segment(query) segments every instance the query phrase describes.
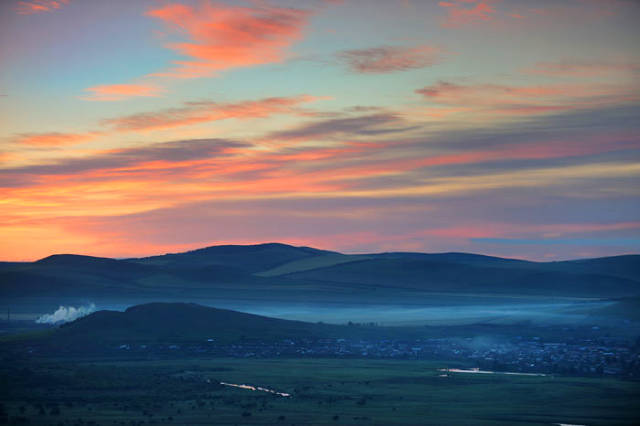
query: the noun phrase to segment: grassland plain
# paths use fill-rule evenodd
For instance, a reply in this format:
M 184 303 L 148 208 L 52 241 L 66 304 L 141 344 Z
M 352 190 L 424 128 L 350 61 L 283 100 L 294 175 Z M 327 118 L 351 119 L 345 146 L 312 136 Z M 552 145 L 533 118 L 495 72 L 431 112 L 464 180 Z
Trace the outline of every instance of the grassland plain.
M 148 424 L 196 425 L 200 424 L 245 425 L 257 424 L 310 425 L 547 425 L 557 423 L 596 425 L 634 425 L 640 417 L 640 388 L 637 382 L 609 379 L 548 376 L 542 377 L 465 374 L 451 374 L 444 378 L 439 368 L 451 366 L 445 362 L 337 359 L 188 359 L 148 361 L 79 358 L 25 361 L 13 366 L 2 364 L 0 393 L 5 419 L 16 422 L 25 421 L 39 425 L 64 425 L 87 424 L 99 425 Z M 220 386 L 220 382 L 254 385 L 289 393 L 292 397 L 282 397 L 263 392 Z

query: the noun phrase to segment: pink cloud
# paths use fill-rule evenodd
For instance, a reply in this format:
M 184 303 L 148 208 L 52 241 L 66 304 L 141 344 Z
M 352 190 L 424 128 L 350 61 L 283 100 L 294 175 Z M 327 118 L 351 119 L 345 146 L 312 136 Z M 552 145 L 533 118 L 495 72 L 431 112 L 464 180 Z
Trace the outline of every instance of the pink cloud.
M 609 224 L 518 225 L 497 223 L 499 216 L 485 222 L 461 221 L 449 227 L 446 222 L 424 223 L 409 230 L 403 225 L 391 231 L 383 226 L 356 226 L 362 222 L 387 225 L 390 217 L 402 217 L 402 210 L 382 201 L 374 207 L 317 210 L 324 202 L 311 202 L 314 210 L 300 213 L 290 207 L 283 212 L 266 212 L 262 209 L 237 207 L 236 200 L 270 198 L 283 200 L 298 195 L 314 199 L 315 194 L 333 194 L 339 198 L 343 192 L 370 188 L 374 198 L 378 182 L 368 187 L 366 180 L 391 173 L 394 177 L 409 176 L 411 171 L 426 167 L 525 158 L 548 158 L 595 153 L 618 149 L 637 148 L 638 142 L 632 133 L 616 135 L 606 131 L 598 136 L 538 141 L 489 149 L 422 156 L 411 150 L 389 159 L 388 152 L 400 152 L 401 142 L 391 141 L 387 144 L 355 143 L 344 146 L 307 146 L 277 150 L 254 150 L 251 146 L 228 141 L 206 140 L 179 141 L 136 148 L 122 149 L 29 171 L 36 174 L 32 184 L 2 189 L 10 202 L 3 213 L 4 223 L 12 216 L 20 217 L 26 207 L 31 213 L 22 225 L 12 220 L 16 237 L 26 227 L 46 232 L 50 241 L 48 247 L 64 247 L 70 242 L 68 228 L 53 235 L 51 228 L 55 216 L 74 215 L 73 223 L 80 227 L 85 219 L 102 215 L 111 216 L 115 225 L 119 216 L 152 210 L 151 214 L 137 220 L 119 237 L 111 226 L 101 226 L 75 235 L 97 240 L 86 242 L 87 246 L 106 248 L 110 243 L 112 251 L 102 251 L 121 256 L 133 249 L 162 251 L 166 245 L 158 242 L 155 248 L 141 245 L 167 228 L 193 228 L 192 235 L 174 243 L 195 243 L 209 237 L 214 241 L 252 242 L 263 239 L 302 241 L 306 239 L 313 245 L 354 249 L 375 246 L 382 249 L 421 248 L 428 244 L 439 251 L 449 243 L 462 248 L 472 238 L 544 236 L 551 237 L 571 232 L 618 231 L 637 228 L 636 222 Z M 157 209 L 185 205 L 186 221 L 178 218 L 148 223 L 158 217 Z M 230 201 L 225 212 L 218 203 L 205 213 L 187 205 L 209 200 L 219 202 Z M 348 220 L 355 229 L 342 231 L 328 228 L 318 231 L 314 226 L 320 223 L 341 224 Z M 305 231 L 291 230 L 291 223 L 296 215 L 306 216 Z M 203 236 L 200 224 L 216 222 L 220 230 Z M 193 219 L 194 210 L 201 214 L 203 222 L 184 225 Z M 28 245 L 30 238 L 14 238 L 15 246 Z M 130 235 L 137 235 L 136 242 L 131 243 Z M 421 208 L 416 216 L 427 216 Z M 395 188 L 390 179 L 388 189 Z M 399 186 L 409 184 L 401 180 Z
M 158 97 L 163 90 L 156 86 L 145 84 L 116 84 L 112 85 L 101 85 L 88 88 L 84 90 L 91 93 L 81 98 L 83 99 L 93 101 L 118 101 L 128 99 L 134 97 Z
M 204 0 L 197 7 L 178 3 L 171 3 L 148 11 L 146 15 L 160 20 L 165 24 L 168 33 L 176 36 L 180 41 L 169 42 L 165 46 L 181 55 L 185 59 L 173 60 L 174 67 L 166 71 L 156 72 L 143 77 L 147 80 L 154 77 L 183 78 L 196 78 L 213 76 L 218 72 L 235 68 L 255 66 L 281 62 L 287 59 L 290 47 L 303 36 L 303 31 L 308 22 L 311 12 L 303 10 L 270 6 L 261 1 L 254 2 L 254 7 L 231 6 Z M 82 98 L 87 100 L 107 101 L 122 100 L 140 96 L 158 96 L 162 90 L 155 85 L 147 84 L 117 84 L 91 87 L 84 90 L 94 93 Z
M 47 12 L 51 12 L 62 7 L 64 5 L 68 4 L 70 0 L 34 0 L 30 1 L 21 1 L 17 2 L 16 13 L 25 15 Z
M 143 131 L 177 127 L 206 122 L 235 118 L 235 119 L 264 118 L 274 114 L 290 113 L 297 114 L 304 114 L 297 105 L 313 101 L 319 98 L 307 95 L 291 97 L 275 97 L 262 99 L 254 101 L 245 101 L 234 103 L 218 103 L 209 101 L 197 102 L 187 102 L 184 107 L 175 108 L 152 112 L 135 114 L 111 119 L 103 120 L 103 124 L 109 126 L 118 131 Z
M 50 133 L 26 133 L 18 135 L 14 140 L 16 142 L 20 144 L 35 146 L 46 147 L 78 144 L 91 140 L 99 136 L 99 132 L 80 133 L 82 134 L 70 133 L 48 132 Z
M 182 78 L 189 78 L 209 76 L 216 72 L 234 68 L 281 62 L 285 60 L 289 49 L 293 43 L 301 38 L 303 29 L 307 24 L 310 12 L 301 10 L 269 6 L 258 1 L 255 8 L 231 6 L 204 1 L 197 7 L 173 3 L 157 9 L 150 10 L 146 15 L 162 20 L 171 32 L 184 37 L 187 41 L 167 43 L 166 47 L 179 53 L 189 59 L 173 61 L 178 67 L 158 75 Z

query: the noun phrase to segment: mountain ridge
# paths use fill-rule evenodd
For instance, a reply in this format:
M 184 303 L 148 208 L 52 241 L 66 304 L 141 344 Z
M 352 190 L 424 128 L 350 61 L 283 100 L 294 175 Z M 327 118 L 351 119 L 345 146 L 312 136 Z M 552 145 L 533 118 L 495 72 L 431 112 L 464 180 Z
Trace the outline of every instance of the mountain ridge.
M 137 258 L 118 259 L 72 254 L 55 254 L 33 262 L 21 263 L 0 263 L 0 296 L 12 297 L 57 295 L 82 297 L 101 296 L 122 297 L 136 295 L 143 299 L 192 299 L 197 298 L 312 301 L 411 300 L 433 292 L 535 295 L 602 298 L 640 296 L 640 255 L 626 255 L 564 261 L 538 262 L 459 252 L 434 253 L 394 252 L 363 254 L 346 254 L 303 246 L 299 247 L 280 243 L 211 246 L 184 252 Z
M 367 253 L 344 253 L 331 250 L 319 249 L 307 246 L 296 246 L 284 243 L 270 242 L 269 243 L 247 244 L 234 244 L 214 245 L 175 253 L 174 252 L 141 257 L 123 258 L 115 258 L 100 256 L 85 255 L 74 253 L 55 253 L 36 260 L 32 262 L 18 262 L 0 261 L 0 263 L 18 264 L 33 263 L 40 262 L 48 259 L 67 256 L 72 257 L 79 257 L 97 259 L 106 259 L 118 261 L 135 261 L 166 256 L 181 255 L 185 255 L 208 252 L 213 250 L 234 249 L 247 249 L 273 247 L 285 247 L 318 253 L 327 253 L 340 254 L 346 256 L 392 256 L 396 255 L 405 256 L 441 256 L 446 257 L 451 256 L 472 257 L 539 264 L 578 263 L 586 263 L 597 260 L 601 261 L 624 258 L 640 260 L 640 253 L 636 254 L 627 254 L 597 257 L 591 257 L 562 260 L 540 261 L 496 256 L 470 252 L 459 252 L 455 251 L 445 252 L 432 252 L 390 251 Z

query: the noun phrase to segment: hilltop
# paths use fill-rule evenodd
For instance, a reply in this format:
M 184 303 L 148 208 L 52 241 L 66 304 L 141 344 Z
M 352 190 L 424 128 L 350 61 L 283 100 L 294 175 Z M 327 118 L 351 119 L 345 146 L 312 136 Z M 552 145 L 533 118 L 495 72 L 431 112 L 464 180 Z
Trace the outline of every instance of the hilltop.
M 139 300 L 194 300 L 198 299 L 317 302 L 384 302 L 413 303 L 417 300 L 426 300 L 430 294 L 498 296 L 503 295 L 586 298 L 612 298 L 640 296 L 640 255 L 632 255 L 558 262 L 535 262 L 465 253 L 441 253 L 435 254 L 394 252 L 350 255 L 307 247 L 299 247 L 276 243 L 254 245 L 229 245 L 208 247 L 183 253 L 175 253 L 142 258 L 114 259 L 68 254 L 53 255 L 35 262 L 0 264 L 0 297 L 88 297 L 135 298 Z
M 106 310 L 98 311 L 69 323 L 64 324 L 55 331 L 53 338 L 77 343 L 84 341 L 116 342 L 145 341 L 153 342 L 206 340 L 213 337 L 218 341 L 235 341 L 249 339 L 260 339 L 267 340 L 299 337 L 326 334 L 337 326 L 332 326 L 279 319 L 229 310 L 203 306 L 195 303 L 150 303 L 130 307 L 123 312 Z
M 102 310 L 39 333 L 24 334 L 8 340 L 23 348 L 24 344 L 39 348 L 38 352 L 90 352 L 107 348 L 113 349 L 125 344 L 142 344 L 161 345 L 187 343 L 204 344 L 208 342 L 218 345 L 243 344 L 254 342 L 274 342 L 289 339 L 301 340 L 335 338 L 410 337 L 424 333 L 423 329 L 414 327 L 398 328 L 378 327 L 371 325 L 337 325 L 288 320 L 205 306 L 193 303 L 162 303 L 157 302 L 132 306 L 123 311 Z

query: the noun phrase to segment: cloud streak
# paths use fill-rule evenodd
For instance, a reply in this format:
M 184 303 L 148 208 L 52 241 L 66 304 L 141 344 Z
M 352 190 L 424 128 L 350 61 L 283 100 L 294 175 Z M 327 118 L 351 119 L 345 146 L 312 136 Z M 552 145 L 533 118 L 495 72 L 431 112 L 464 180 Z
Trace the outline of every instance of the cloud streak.
M 520 86 L 499 84 L 469 84 L 463 85 L 445 81 L 441 81 L 414 91 L 432 103 L 460 107 L 460 111 L 468 112 L 473 111 L 487 113 L 493 115 L 537 115 L 630 103 L 636 101 L 640 98 L 640 92 L 637 85 L 632 84 L 608 84 L 604 83 L 590 84 L 581 84 L 577 83 L 529 85 Z
M 17 135 L 13 140 L 15 143 L 38 147 L 53 147 L 78 144 L 92 140 L 101 135 L 100 132 L 78 133 L 70 133 L 50 132 L 48 133 L 25 133 Z
M 365 74 L 378 74 L 418 69 L 432 66 L 441 61 L 442 50 L 436 47 L 430 46 L 404 47 L 398 46 L 382 46 L 364 49 L 346 50 L 337 54 L 339 61 L 343 63 L 353 72 Z
M 69 3 L 69 0 L 33 0 L 31 1 L 19 1 L 17 4 L 16 11 L 18 14 L 27 15 L 54 11 Z
M 145 84 L 116 84 L 112 85 L 101 85 L 87 88 L 85 91 L 90 93 L 80 98 L 85 100 L 96 101 L 119 101 L 129 99 L 135 97 L 157 97 L 161 95 L 164 90 L 156 86 Z
M 575 61 L 567 61 L 563 62 L 540 62 L 529 68 L 522 70 L 526 73 L 554 77 L 575 77 L 584 78 L 606 76 L 620 74 L 632 76 L 637 75 L 640 71 L 640 64 L 631 62 L 597 62 Z
M 112 150 L 82 158 L 68 159 L 51 164 L 27 166 L 21 168 L 5 169 L 4 174 L 17 174 L 26 177 L 65 175 L 71 177 L 80 176 L 80 173 L 107 170 L 117 171 L 129 168 L 138 169 L 149 163 L 176 164 L 193 160 L 202 160 L 214 156 L 218 157 L 231 155 L 237 149 L 250 147 L 250 144 L 222 139 L 194 139 L 159 143 L 138 147 Z
M 117 131 L 144 131 L 171 128 L 227 119 L 240 119 L 265 118 L 275 114 L 304 114 L 298 105 L 319 99 L 309 95 L 301 95 L 292 97 L 276 97 L 260 99 L 255 101 L 244 101 L 232 103 L 221 103 L 210 101 L 204 101 L 186 102 L 183 107 L 130 115 L 103 120 L 102 124 Z
M 405 122 L 399 116 L 389 113 L 379 113 L 371 115 L 323 120 L 302 124 L 292 129 L 285 130 L 274 132 L 268 135 L 266 139 L 281 140 L 299 140 L 320 139 L 333 136 L 345 135 L 348 137 L 367 135 L 371 136 L 376 134 L 401 132 L 414 127 L 407 127 Z M 404 126 L 406 127 L 388 127 L 389 125 Z

